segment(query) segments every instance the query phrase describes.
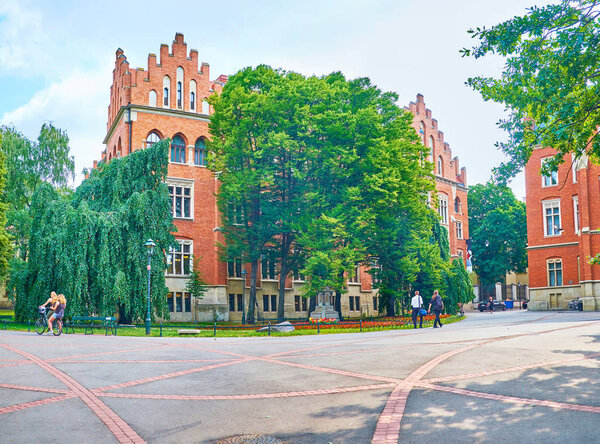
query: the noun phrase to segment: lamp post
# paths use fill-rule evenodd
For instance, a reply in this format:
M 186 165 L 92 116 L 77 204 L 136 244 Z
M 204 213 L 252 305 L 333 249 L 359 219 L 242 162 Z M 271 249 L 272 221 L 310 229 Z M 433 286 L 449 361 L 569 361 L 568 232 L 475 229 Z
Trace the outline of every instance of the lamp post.
M 156 244 L 151 240 L 153 239 L 149 239 L 145 244 L 147 250 L 148 256 L 148 263 L 147 267 L 148 275 L 148 281 L 147 304 L 147 316 L 145 322 L 145 331 L 146 335 L 150 335 L 151 325 L 151 314 L 150 309 L 151 301 L 150 303 L 151 297 L 151 258 L 155 248 Z
M 242 280 L 242 324 L 246 324 L 245 311 L 245 288 L 246 276 L 247 272 L 246 272 L 245 268 L 241 270 Z

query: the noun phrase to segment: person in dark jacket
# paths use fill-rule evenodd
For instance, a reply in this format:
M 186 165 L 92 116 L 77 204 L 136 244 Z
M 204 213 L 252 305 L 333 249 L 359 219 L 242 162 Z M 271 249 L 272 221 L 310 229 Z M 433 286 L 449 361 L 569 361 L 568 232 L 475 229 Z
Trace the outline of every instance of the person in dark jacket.
M 493 314 L 494 308 L 493 298 L 490 296 L 487 304 L 491 314 L 492 312 Z
M 437 326 L 442 327 L 442 324 L 440 320 L 440 315 L 444 307 L 443 302 L 439 294 L 438 290 L 435 290 L 432 297 L 430 301 L 428 312 L 430 314 L 432 306 L 435 314 L 434 328 L 437 328 Z

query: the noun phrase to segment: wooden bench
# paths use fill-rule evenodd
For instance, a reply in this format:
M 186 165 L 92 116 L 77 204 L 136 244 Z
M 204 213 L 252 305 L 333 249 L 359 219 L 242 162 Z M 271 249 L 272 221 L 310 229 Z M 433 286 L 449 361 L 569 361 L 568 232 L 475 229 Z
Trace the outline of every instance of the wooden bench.
M 117 325 L 115 317 L 101 316 L 73 316 L 71 320 L 68 324 L 68 327 L 72 328 L 75 327 L 81 327 L 85 328 L 84 335 L 93 334 L 93 328 L 105 328 L 105 335 L 108 335 L 109 329 L 116 337 L 117 333 Z

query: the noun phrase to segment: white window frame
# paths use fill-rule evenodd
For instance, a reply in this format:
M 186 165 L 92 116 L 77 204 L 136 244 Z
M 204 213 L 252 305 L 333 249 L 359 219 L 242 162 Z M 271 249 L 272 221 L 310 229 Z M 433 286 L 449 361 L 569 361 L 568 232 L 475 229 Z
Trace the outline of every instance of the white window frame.
M 173 194 L 169 190 L 169 194 L 171 201 L 171 210 L 173 219 L 184 220 L 194 220 L 194 180 L 189 179 L 177 178 L 172 178 L 168 177 L 166 181 L 167 187 L 173 187 Z M 176 188 L 186 188 L 190 189 L 190 214 L 188 218 L 184 216 L 183 208 L 185 208 L 185 203 L 182 199 L 182 211 L 182 216 L 178 217 L 175 214 L 176 208 L 175 206 Z M 184 200 L 186 197 L 183 190 L 181 195 Z
M 580 234 L 580 228 L 579 211 L 578 196 L 576 195 L 572 197 L 573 201 L 574 219 L 574 231 L 576 234 Z
M 166 276 L 175 277 L 189 277 L 193 268 L 193 241 L 191 240 L 175 239 L 180 246 L 179 250 L 175 251 L 173 247 L 169 247 L 169 254 L 171 257 L 171 262 L 168 266 L 166 272 Z M 180 273 L 175 272 L 176 263 L 178 256 L 181 256 L 180 260 L 182 261 L 181 269 Z M 187 260 L 190 273 L 185 273 L 185 268 L 184 261 Z M 188 251 L 183 251 L 187 249 Z M 186 255 L 188 256 L 186 260 Z
M 149 94 L 148 105 L 152 107 L 156 107 L 157 105 L 157 94 L 155 90 L 150 90 Z
M 162 140 L 156 131 L 153 131 L 148 134 L 148 135 L 145 142 L 147 148 L 151 146 L 156 143 L 157 143 L 161 140 Z
M 276 261 L 268 257 L 263 257 L 261 261 L 261 281 L 273 281 L 278 280 L 279 270 L 278 265 Z M 275 271 L 272 275 L 270 271 Z
M 171 94 L 171 82 L 170 77 L 167 75 L 163 77 L 163 86 L 162 103 L 162 107 L 165 108 L 170 108 Z M 167 103 L 165 105 L 165 98 Z M 166 90 L 166 95 L 165 92 L 165 88 Z
M 556 237 L 562 235 L 562 230 L 558 231 L 555 229 L 562 228 L 561 222 L 561 218 L 560 199 L 553 199 L 551 200 L 543 201 L 542 204 L 543 213 L 543 217 L 544 237 Z M 552 219 L 552 228 L 550 231 L 547 218 L 547 209 L 553 209 L 558 207 L 558 213 L 551 213 Z M 555 221 L 555 217 L 558 216 L 558 227 Z
M 548 176 L 542 175 L 542 187 L 544 188 L 558 185 L 558 171 L 553 171 L 550 176 Z M 545 163 L 553 158 L 554 157 L 546 157 L 541 159 L 541 167 L 543 167 Z
M 201 114 L 209 115 L 210 113 L 210 106 L 207 99 L 205 98 L 204 98 L 201 103 Z
M 440 216 L 441 223 L 444 225 L 448 225 L 448 196 L 444 194 L 438 194 L 438 213 Z
M 191 80 L 189 84 L 190 94 L 189 101 L 189 105 L 190 111 L 194 111 L 195 112 L 197 108 L 197 85 L 195 81 L 196 80 Z
M 558 287 L 563 286 L 563 267 L 562 258 L 547 259 L 547 281 L 548 287 Z M 551 285 L 551 276 L 552 272 L 554 275 L 554 285 Z M 550 267 L 551 264 L 555 264 L 559 264 L 559 268 L 555 265 L 551 271 Z M 560 272 L 560 276 L 556 275 L 559 270 Z M 561 277 L 559 282 L 558 277 Z
M 455 223 L 456 225 L 456 235 L 457 239 L 463 239 L 462 222 L 457 220 Z

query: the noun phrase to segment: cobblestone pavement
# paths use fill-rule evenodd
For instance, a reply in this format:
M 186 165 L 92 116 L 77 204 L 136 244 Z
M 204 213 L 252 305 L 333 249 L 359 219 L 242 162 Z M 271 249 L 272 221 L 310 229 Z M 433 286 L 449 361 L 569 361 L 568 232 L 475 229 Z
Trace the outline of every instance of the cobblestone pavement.
M 93 441 L 111 443 L 161 442 L 238 443 L 380 443 L 444 441 L 449 442 L 600 442 L 600 313 L 553 313 L 510 311 L 495 313 L 469 313 L 466 320 L 437 329 L 403 330 L 333 335 L 250 338 L 144 338 L 67 335 L 52 337 L 23 332 L 0 331 L 0 424 L 3 443 Z

